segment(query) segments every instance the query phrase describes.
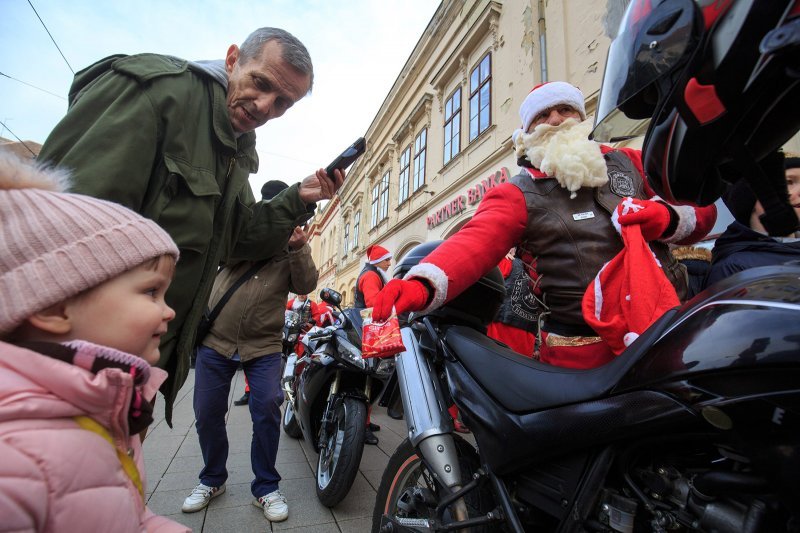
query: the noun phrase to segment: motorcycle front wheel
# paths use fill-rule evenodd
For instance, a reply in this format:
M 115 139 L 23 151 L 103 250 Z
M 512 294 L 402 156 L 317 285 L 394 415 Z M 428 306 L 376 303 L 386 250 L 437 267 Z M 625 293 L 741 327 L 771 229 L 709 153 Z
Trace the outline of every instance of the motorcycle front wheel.
M 302 432 L 298 424 L 294 411 L 292 403 L 288 400 L 285 405 L 284 412 L 282 419 L 282 426 L 285 433 L 291 438 L 298 439 L 302 437 Z
M 386 514 L 411 527 L 418 526 L 434 517 L 438 502 L 446 493 L 436 481 L 417 451 L 411 444 L 409 439 L 405 439 L 391 457 L 382 477 L 378 491 L 373 516 L 372 533 L 380 532 L 382 515 Z M 473 475 L 480 467 L 480 461 L 473 447 L 458 435 L 453 435 L 458 455 L 463 485 L 471 480 Z M 464 496 L 470 518 L 484 515 L 494 507 L 492 495 L 485 489 L 478 487 Z M 475 532 L 491 531 L 489 528 L 475 527 L 469 530 Z M 452 519 L 448 507 L 443 518 L 445 523 Z
M 327 507 L 333 507 L 344 499 L 348 493 L 357 474 L 363 452 L 367 413 L 365 402 L 346 396 L 338 405 L 333 415 L 333 425 L 335 429 L 330 434 L 325 436 L 326 447 L 320 450 L 317 471 L 317 486 L 316 490 L 319 501 Z

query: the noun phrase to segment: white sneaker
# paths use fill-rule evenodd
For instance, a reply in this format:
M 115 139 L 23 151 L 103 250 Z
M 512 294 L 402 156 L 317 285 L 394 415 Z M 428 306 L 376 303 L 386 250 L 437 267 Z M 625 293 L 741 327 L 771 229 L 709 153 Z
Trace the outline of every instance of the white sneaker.
M 208 506 L 210 500 L 224 493 L 226 489 L 225 483 L 219 487 L 213 487 L 207 486 L 201 483 L 196 486 L 191 493 L 185 500 L 182 506 L 182 512 L 189 513 L 199 511 Z
M 265 516 L 270 522 L 279 522 L 287 519 L 289 513 L 286 499 L 279 489 L 253 501 L 254 505 L 262 508 Z

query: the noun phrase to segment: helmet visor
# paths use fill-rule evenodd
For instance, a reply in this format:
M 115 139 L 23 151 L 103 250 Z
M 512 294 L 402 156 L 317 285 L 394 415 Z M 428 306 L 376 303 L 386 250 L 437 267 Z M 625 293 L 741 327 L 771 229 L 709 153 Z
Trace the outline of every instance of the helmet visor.
M 601 142 L 616 142 L 644 134 L 651 118 L 659 103 L 659 93 L 654 84 L 657 80 L 673 72 L 684 64 L 689 52 L 694 49 L 699 28 L 698 8 L 693 0 L 666 0 L 653 9 L 651 0 L 634 0 L 627 9 L 620 25 L 619 33 L 610 46 L 596 113 L 594 129 L 590 137 Z

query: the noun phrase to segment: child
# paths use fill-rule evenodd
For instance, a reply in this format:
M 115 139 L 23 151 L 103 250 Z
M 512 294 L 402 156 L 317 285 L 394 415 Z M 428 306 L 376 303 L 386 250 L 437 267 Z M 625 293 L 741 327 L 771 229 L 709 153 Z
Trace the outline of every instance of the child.
M 151 401 L 167 373 L 151 366 L 159 360 L 159 342 L 175 312 L 163 301 L 179 252 L 169 235 L 152 222 L 117 204 L 59 191 L 64 175 L 26 164 L 8 152 L 0 151 L 0 458 L 0 529 L 16 531 L 188 531 L 187 527 L 150 513 L 144 502 L 145 483 L 139 434 L 153 421 Z

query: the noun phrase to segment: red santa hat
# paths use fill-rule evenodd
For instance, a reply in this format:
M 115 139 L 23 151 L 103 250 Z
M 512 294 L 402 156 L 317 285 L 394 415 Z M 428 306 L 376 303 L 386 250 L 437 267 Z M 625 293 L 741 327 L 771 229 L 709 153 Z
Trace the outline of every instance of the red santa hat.
M 566 104 L 578 111 L 582 120 L 586 119 L 585 105 L 583 93 L 576 87 L 566 82 L 555 81 L 540 84 L 534 87 L 525 99 L 519 109 L 523 132 L 526 132 L 537 115 L 549 108 L 559 105 Z
M 378 245 L 372 245 L 367 248 L 366 251 L 368 261 L 367 262 L 374 265 L 392 257 L 392 254 L 386 249 Z
M 640 226 L 636 225 L 621 226 L 621 234 L 625 245 L 622 251 L 604 266 L 587 288 L 582 301 L 583 318 L 607 343 L 617 356 L 654 322 L 668 310 L 678 305 L 679 301 L 675 289 L 666 277 L 653 253 L 642 236 Z

